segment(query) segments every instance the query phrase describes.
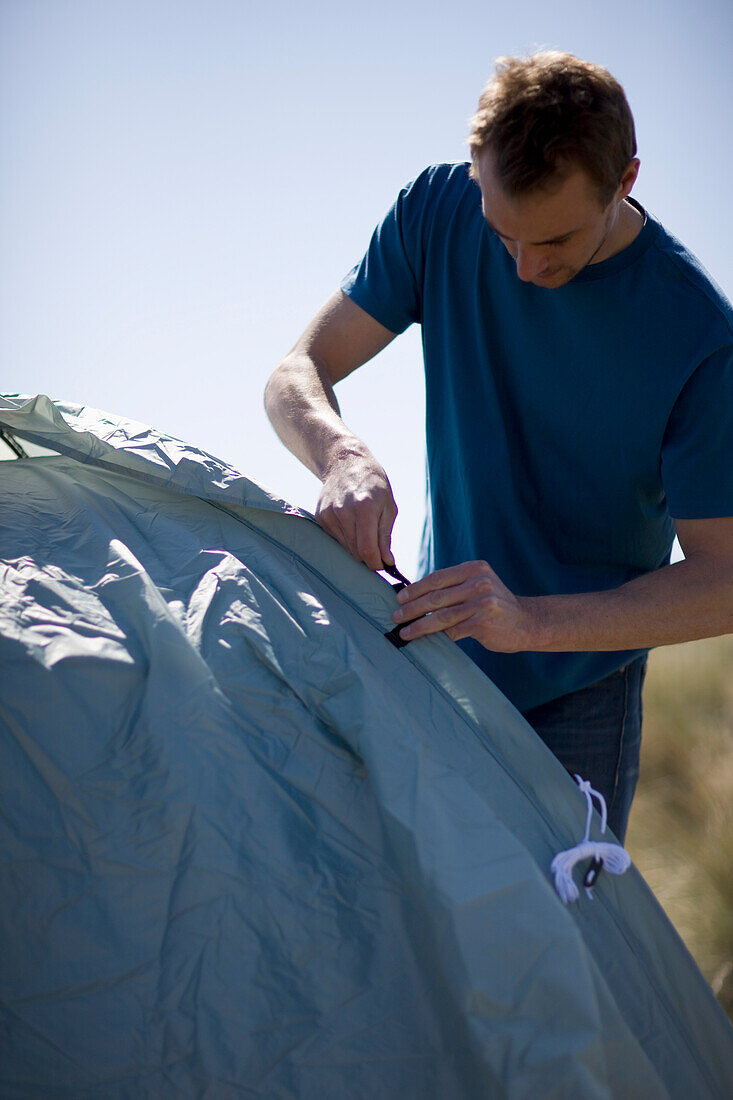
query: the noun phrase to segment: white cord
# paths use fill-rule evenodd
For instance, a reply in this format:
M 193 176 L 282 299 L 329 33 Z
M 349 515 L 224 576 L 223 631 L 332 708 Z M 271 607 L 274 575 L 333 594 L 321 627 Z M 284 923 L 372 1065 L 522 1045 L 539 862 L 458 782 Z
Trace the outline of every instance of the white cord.
M 607 822 L 607 807 L 603 795 L 592 787 L 589 781 L 583 779 L 578 775 L 574 775 L 575 779 L 586 798 L 587 804 L 587 813 L 585 834 L 582 841 L 572 848 L 558 853 L 552 861 L 551 868 L 555 878 L 555 887 L 564 905 L 577 900 L 579 891 L 573 879 L 572 873 L 576 864 L 585 859 L 589 858 L 599 861 L 610 873 L 619 875 L 625 872 L 631 864 L 631 858 L 622 846 L 605 842 L 593 842 L 589 840 L 593 809 L 593 796 L 598 800 L 601 814 L 601 833 L 605 834 Z M 586 894 L 592 901 L 593 895 L 591 887 L 586 887 Z

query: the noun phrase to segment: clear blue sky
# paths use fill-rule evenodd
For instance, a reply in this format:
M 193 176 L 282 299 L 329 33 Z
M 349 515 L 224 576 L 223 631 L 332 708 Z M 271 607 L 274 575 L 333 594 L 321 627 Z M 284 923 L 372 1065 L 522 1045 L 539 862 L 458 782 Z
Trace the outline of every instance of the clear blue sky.
M 145 421 L 212 451 L 279 494 L 313 510 L 318 483 L 282 449 L 264 416 L 261 395 L 268 373 L 364 249 L 374 225 L 402 185 L 430 162 L 465 159 L 467 122 L 496 56 L 544 45 L 569 50 L 607 66 L 624 84 L 635 114 L 643 169 L 634 194 L 697 254 L 728 294 L 733 294 L 730 217 L 733 7 L 728 0 L 644 0 L 488 3 L 382 2 L 367 5 L 168 0 L 0 0 L 0 343 L 3 392 L 46 393 Z M 366 440 L 389 471 L 401 511 L 394 539 L 399 564 L 414 569 L 423 503 L 423 404 L 419 333 L 413 329 L 338 389 L 345 419 Z

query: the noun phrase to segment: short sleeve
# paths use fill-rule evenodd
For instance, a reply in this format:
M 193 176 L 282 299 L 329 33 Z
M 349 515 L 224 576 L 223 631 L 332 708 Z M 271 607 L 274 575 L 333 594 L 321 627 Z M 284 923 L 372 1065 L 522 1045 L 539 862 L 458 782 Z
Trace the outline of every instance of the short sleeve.
M 401 190 L 394 204 L 374 231 L 366 254 L 341 282 L 341 289 L 369 314 L 395 334 L 401 333 L 412 323 L 420 322 L 422 311 L 423 227 L 425 218 L 428 183 L 428 172 L 424 172 Z
M 698 366 L 680 393 L 668 422 L 662 449 L 662 476 L 670 514 L 679 519 L 714 518 L 733 516 L 733 347 L 728 347 L 715 353 Z

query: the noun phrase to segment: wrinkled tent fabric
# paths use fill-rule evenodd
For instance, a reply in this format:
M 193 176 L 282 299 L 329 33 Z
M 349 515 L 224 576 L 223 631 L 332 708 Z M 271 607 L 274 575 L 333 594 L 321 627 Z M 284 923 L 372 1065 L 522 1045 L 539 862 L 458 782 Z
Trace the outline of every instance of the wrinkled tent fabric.
M 553 892 L 551 857 L 583 836 L 586 800 L 523 719 L 455 645 L 438 635 L 397 650 L 384 638 L 396 602 L 390 585 L 351 559 L 308 515 L 266 493 L 217 459 L 137 423 L 42 398 L 0 398 L 0 422 L 9 431 L 58 455 L 7 461 L 0 470 L 1 867 L 0 1093 L 3 1097 L 418 1098 L 717 1097 L 728 1095 L 733 1077 L 732 1029 L 689 955 L 638 873 L 600 877 L 594 897 L 565 908 Z

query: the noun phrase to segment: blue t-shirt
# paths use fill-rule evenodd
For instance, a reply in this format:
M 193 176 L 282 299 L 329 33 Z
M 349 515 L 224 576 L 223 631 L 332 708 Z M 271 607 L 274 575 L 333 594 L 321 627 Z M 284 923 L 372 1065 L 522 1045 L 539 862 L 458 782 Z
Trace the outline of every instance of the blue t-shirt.
M 586 267 L 563 287 L 551 290 L 520 281 L 513 259 L 482 217 L 480 189 L 467 175 L 468 164 L 430 166 L 405 188 L 372 237 L 367 254 L 340 285 L 357 304 L 395 334 L 421 323 L 425 369 L 429 504 L 422 572 L 470 560 L 485 559 L 514 593 L 524 596 L 606 590 L 667 564 L 674 535 L 673 519 L 733 516 L 733 308 L 693 256 L 650 215 L 633 244 L 608 260 Z M 459 643 L 521 711 L 604 678 L 640 652 L 498 654 L 471 640 Z

